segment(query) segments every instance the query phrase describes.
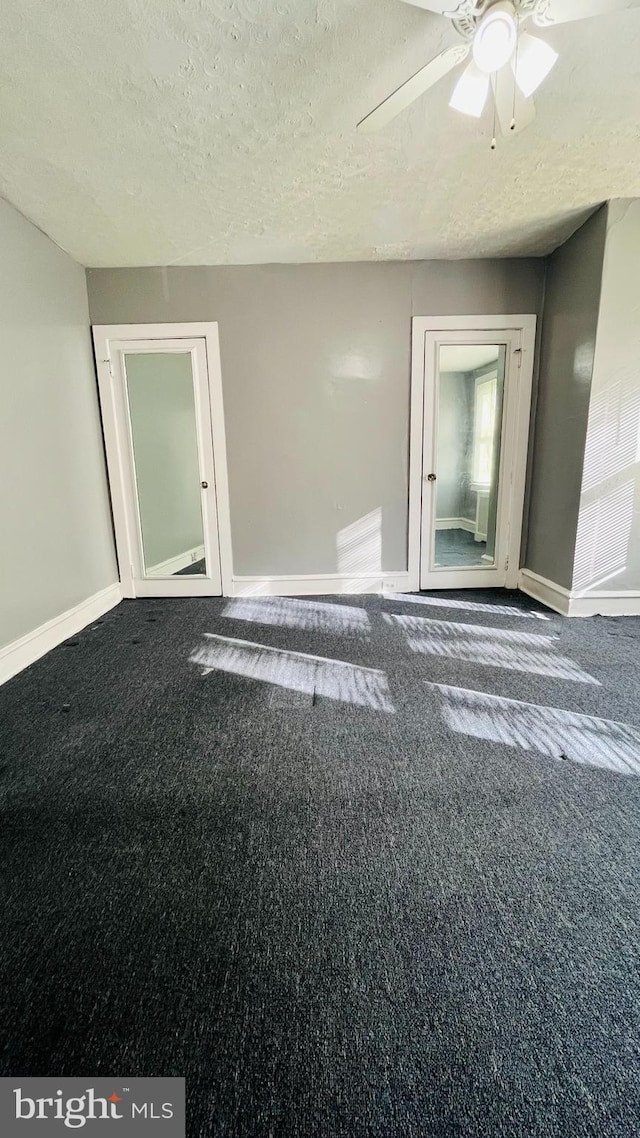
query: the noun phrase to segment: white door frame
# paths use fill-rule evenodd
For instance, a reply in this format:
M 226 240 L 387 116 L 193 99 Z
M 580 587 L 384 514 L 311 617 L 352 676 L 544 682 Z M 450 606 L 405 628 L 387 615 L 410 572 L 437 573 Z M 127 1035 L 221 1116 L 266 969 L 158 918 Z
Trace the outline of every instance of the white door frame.
M 232 595 L 232 550 L 225 432 L 218 330 L 217 322 L 195 323 L 93 326 L 93 335 L 118 558 L 123 597 L 166 596 Z M 207 577 L 143 578 L 141 535 L 133 473 L 128 414 L 116 354 L 126 349 L 140 351 L 189 351 L 194 362 L 194 385 L 199 454 L 203 477 L 210 485 L 203 492 L 203 529 L 206 548 L 218 564 L 209 565 Z
M 519 333 L 519 346 L 512 349 L 516 355 L 517 383 L 507 395 L 504 410 L 505 440 L 508 451 L 503 478 L 508 479 L 510 466 L 511 478 L 502 489 L 508 493 L 506 552 L 508 567 L 504 574 L 504 587 L 516 588 L 518 584 L 529 432 L 535 342 L 536 316 L 529 314 L 444 317 L 414 317 L 412 321 L 412 348 L 409 459 L 409 513 L 408 546 L 409 589 L 420 590 L 422 547 L 421 533 L 424 478 L 428 472 L 423 467 L 425 396 L 427 369 L 434 366 L 426 345 L 439 333 L 454 341 L 456 333 Z M 451 588 L 457 585 L 448 572 L 438 573 L 438 588 Z M 483 587 L 478 572 L 472 581 L 475 587 Z M 455 571 L 458 581 L 460 571 Z

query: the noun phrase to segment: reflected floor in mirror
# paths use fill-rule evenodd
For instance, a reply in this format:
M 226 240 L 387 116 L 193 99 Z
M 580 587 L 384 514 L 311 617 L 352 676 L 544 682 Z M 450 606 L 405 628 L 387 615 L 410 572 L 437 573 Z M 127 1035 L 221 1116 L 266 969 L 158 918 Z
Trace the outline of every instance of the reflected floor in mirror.
M 203 558 L 179 570 L 173 575 L 188 576 L 202 576 L 206 575 L 206 568 L 205 559 Z
M 486 568 L 493 563 L 491 559 L 487 560 L 486 556 L 486 541 L 476 541 L 473 533 L 462 529 L 443 529 L 435 532 L 435 567 L 458 567 L 481 566 Z
M 4 898 L 0 972 L 5 980 L 0 1035 L 1 1074 L 53 1076 L 86 1071 L 182 1075 L 186 1080 L 189 1138 L 454 1138 L 626 1138 L 640 1133 L 640 968 L 640 618 L 566 620 L 516 592 L 495 589 L 378 595 L 127 600 L 0 688 L 0 851 Z

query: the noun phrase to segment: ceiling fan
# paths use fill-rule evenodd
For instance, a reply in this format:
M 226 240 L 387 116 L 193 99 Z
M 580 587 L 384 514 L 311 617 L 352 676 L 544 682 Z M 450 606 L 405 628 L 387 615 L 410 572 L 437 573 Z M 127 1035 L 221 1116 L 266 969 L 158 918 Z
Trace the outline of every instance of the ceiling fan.
M 492 90 L 497 118 L 503 134 L 521 131 L 536 116 L 532 95 L 549 73 L 558 55 L 544 39 L 522 28 L 533 26 L 544 28 L 637 6 L 638 0 L 403 0 L 413 5 L 448 18 L 463 41 L 446 49 L 428 63 L 359 122 L 357 128 L 362 133 L 373 132 L 383 127 L 471 54 L 472 58 L 455 85 L 449 106 L 479 119 Z

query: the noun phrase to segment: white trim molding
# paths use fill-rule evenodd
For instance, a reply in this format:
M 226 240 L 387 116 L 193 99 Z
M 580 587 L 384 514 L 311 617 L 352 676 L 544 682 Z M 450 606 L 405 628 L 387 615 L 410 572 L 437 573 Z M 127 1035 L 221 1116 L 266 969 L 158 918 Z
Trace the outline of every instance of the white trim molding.
M 109 586 L 43 624 L 12 643 L 0 648 L 0 685 L 5 682 L 72 636 L 76 634 L 117 605 L 123 599 L 120 583 Z
M 640 616 L 640 591 L 608 591 L 596 590 L 589 592 L 573 592 L 525 568 L 520 570 L 519 589 L 536 600 L 564 616 L 573 617 L 588 617 L 596 615 L 609 616 Z
M 570 591 L 563 587 L 523 567 L 519 574 L 518 588 L 529 596 L 562 615 L 569 615 Z
M 595 615 L 610 616 L 640 616 L 640 592 L 634 591 L 596 591 L 588 593 L 571 593 L 569 616 L 576 617 L 586 617 Z
M 259 596 L 344 595 L 370 593 L 401 592 L 411 591 L 408 571 L 404 570 L 396 573 L 386 571 L 378 574 L 362 574 L 354 575 L 338 574 L 290 576 L 286 575 L 268 576 L 242 576 L 233 578 L 230 596 L 236 597 Z

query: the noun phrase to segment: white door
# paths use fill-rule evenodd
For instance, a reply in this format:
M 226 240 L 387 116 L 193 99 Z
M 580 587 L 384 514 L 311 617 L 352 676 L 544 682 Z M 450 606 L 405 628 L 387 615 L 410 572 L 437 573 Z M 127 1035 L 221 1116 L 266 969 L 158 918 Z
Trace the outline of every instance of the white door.
M 420 589 L 502 586 L 516 587 L 519 562 L 530 405 L 532 348 L 531 327 L 428 328 L 424 333 L 421 508 L 420 519 Z
M 215 325 L 95 327 L 94 336 L 117 547 L 124 595 L 140 597 L 221 595 L 225 562 L 230 560 L 227 483 L 217 333 Z

